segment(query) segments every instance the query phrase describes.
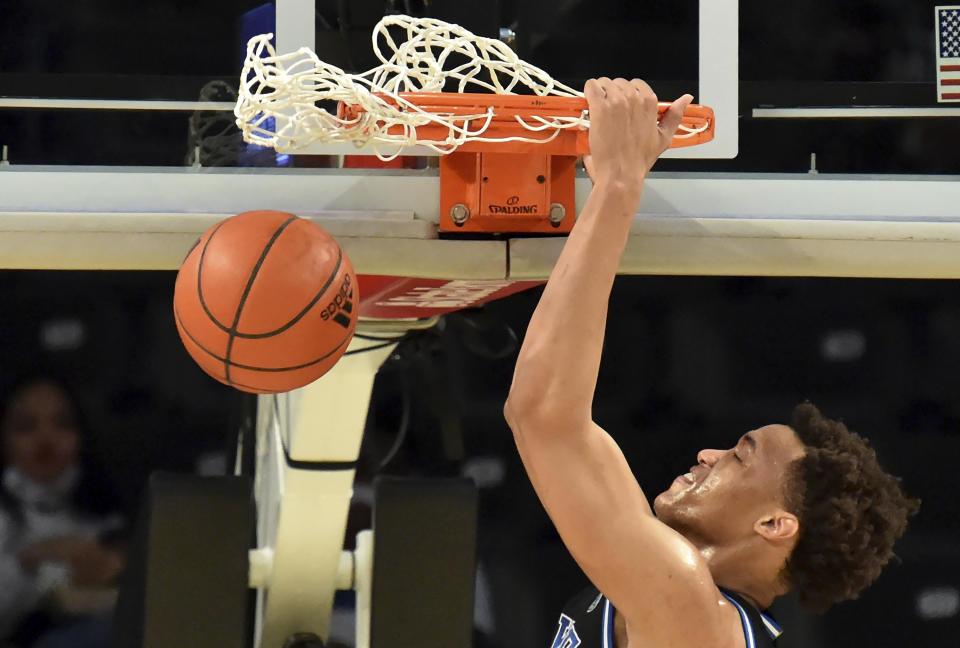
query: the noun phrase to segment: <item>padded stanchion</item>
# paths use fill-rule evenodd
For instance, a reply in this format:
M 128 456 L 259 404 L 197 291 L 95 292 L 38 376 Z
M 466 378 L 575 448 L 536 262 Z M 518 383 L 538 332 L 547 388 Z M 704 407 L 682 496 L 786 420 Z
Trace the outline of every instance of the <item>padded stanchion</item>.
M 415 646 L 419 648 L 468 648 L 471 644 L 474 606 L 477 514 L 477 492 L 473 481 L 464 479 L 404 479 L 382 478 L 375 483 L 373 524 L 374 536 L 370 648 L 396 648 L 400 646 Z
M 118 604 L 114 647 L 119 648 L 182 648 L 186 646 L 228 648 L 249 648 L 248 611 L 248 553 L 253 533 L 254 515 L 251 478 L 245 477 L 206 477 L 157 473 L 151 477 L 145 504 L 129 556 L 129 562 Z

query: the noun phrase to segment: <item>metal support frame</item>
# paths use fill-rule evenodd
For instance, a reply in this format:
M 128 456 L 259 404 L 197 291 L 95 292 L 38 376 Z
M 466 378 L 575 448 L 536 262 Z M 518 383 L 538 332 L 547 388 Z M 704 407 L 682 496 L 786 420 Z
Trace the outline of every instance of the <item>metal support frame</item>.
M 315 23 L 316 0 L 276 0 L 276 50 L 278 54 L 283 54 L 293 52 L 303 47 L 308 47 L 314 51 L 316 38 Z
M 898 107 L 876 106 L 851 106 L 847 107 L 790 107 L 768 108 L 753 108 L 751 112 L 752 117 L 758 119 L 905 119 L 928 118 L 960 117 L 960 108 L 936 107 Z
M 667 158 L 728 159 L 736 157 L 739 151 L 739 0 L 699 0 L 699 93 L 695 101 L 709 106 L 715 111 L 716 127 L 713 141 L 693 147 L 670 149 L 662 155 Z
M 280 209 L 314 219 L 341 241 L 359 273 L 453 279 L 543 279 L 548 276 L 562 241 L 555 238 L 529 238 L 510 241 L 438 239 L 439 181 L 436 170 L 100 168 L 7 166 L 0 169 L 0 267 L 15 269 L 176 269 L 198 235 L 223 217 L 251 209 Z M 620 270 L 622 274 L 849 276 L 920 278 L 955 278 L 960 276 L 960 181 L 952 176 L 881 176 L 806 174 L 651 173 Z M 591 191 L 588 177 L 576 178 L 578 210 Z
M 190 101 L 154 100 L 75 99 L 43 98 L 6 98 L 0 97 L 0 108 L 78 110 L 123 110 L 146 111 L 217 111 L 232 112 L 236 102 Z
M 255 647 L 278 648 L 293 633 L 312 632 L 327 639 L 335 589 L 358 587 L 358 595 L 369 597 L 369 550 L 369 536 L 358 546 L 357 561 L 344 560 L 342 549 L 357 460 L 375 375 L 395 346 L 391 346 L 344 356 L 324 377 L 305 387 L 286 394 L 258 398 L 256 499 L 258 508 L 258 548 L 251 553 L 251 586 L 258 588 L 255 628 Z M 354 338 L 348 351 L 359 351 L 372 343 Z M 418 322 L 395 324 L 394 333 L 419 326 Z M 356 576 L 350 580 L 350 569 L 356 569 Z

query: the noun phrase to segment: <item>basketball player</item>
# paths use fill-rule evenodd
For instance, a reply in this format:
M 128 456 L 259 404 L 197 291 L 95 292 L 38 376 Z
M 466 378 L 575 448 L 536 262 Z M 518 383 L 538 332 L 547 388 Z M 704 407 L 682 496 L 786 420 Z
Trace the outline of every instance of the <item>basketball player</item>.
M 903 496 L 897 479 L 883 472 L 863 439 L 807 404 L 797 407 L 791 425 L 769 424 L 744 433 L 729 450 L 700 450 L 694 465 L 655 498 L 652 510 L 614 440 L 592 421 L 591 408 L 598 372 L 610 290 L 649 169 L 668 146 L 692 97 L 686 95 L 673 103 L 658 125 L 656 96 L 643 81 L 601 78 L 585 84 L 591 119 L 589 172 L 595 184 L 532 316 L 519 356 L 505 414 L 531 482 L 571 554 L 595 586 L 570 602 L 560 619 L 553 648 L 751 648 L 770 644 L 779 630 L 761 611 L 790 589 L 798 589 L 801 601 L 818 611 L 855 596 L 880 574 L 917 503 Z

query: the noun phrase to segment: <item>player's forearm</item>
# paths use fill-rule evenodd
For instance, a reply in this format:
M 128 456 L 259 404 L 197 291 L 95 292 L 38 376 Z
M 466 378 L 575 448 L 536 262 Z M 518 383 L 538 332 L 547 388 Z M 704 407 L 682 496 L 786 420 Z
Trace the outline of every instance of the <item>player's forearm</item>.
M 528 327 L 518 358 L 506 412 L 513 427 L 523 417 L 552 418 L 579 424 L 591 418 L 591 406 L 600 363 L 610 290 L 625 246 L 639 199 L 641 187 L 634 183 L 600 183 L 593 189 L 562 251 Z

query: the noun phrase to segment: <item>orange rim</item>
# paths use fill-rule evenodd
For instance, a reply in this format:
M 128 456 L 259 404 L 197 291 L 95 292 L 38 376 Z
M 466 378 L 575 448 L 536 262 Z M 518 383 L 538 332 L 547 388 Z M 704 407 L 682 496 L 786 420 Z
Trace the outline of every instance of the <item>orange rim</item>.
M 533 146 L 551 145 L 546 153 L 582 155 L 589 152 L 586 130 L 581 128 L 563 129 L 556 133 L 550 129 L 532 131 L 524 127 L 517 119 L 530 123 L 538 119 L 562 118 L 573 119 L 581 117 L 588 108 L 586 98 L 570 97 L 468 93 L 420 93 L 400 92 L 399 97 L 425 112 L 436 114 L 462 117 L 474 115 L 486 122 L 486 113 L 492 108 L 489 125 L 483 133 L 484 138 L 509 141 L 486 142 L 482 141 L 469 141 L 459 146 L 457 150 L 516 152 L 529 152 L 528 140 L 534 140 Z M 710 107 L 692 103 L 686 110 L 681 126 L 699 132 L 687 133 L 681 130 L 673 139 L 671 147 L 682 147 L 704 143 L 713 139 L 715 124 L 714 112 Z M 441 124 L 429 124 L 416 127 L 417 140 L 446 141 L 450 130 Z M 362 106 L 340 102 L 338 109 L 338 118 L 346 120 L 355 120 L 365 111 Z M 406 107 L 390 94 L 374 93 L 384 102 L 402 111 Z M 387 129 L 390 135 L 404 134 L 405 127 L 397 124 Z M 671 104 L 667 102 L 659 102 L 659 115 L 663 114 Z

